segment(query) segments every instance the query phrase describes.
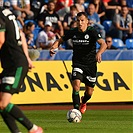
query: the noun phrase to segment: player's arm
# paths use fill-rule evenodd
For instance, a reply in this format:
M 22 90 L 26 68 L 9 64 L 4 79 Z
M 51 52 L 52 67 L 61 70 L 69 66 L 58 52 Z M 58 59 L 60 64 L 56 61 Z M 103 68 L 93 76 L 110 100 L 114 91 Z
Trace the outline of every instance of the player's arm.
M 100 47 L 101 48 L 97 51 L 96 58 L 97 62 L 100 63 L 102 59 L 101 58 L 102 53 L 106 50 L 107 46 L 107 45 L 103 39 L 101 38 L 102 39 L 98 39 L 97 42 L 99 43 Z
M 26 39 L 24 33 L 20 30 L 21 39 L 22 43 L 22 47 L 24 52 L 29 64 L 29 69 L 35 68 L 34 67 L 28 53 L 28 45 L 27 47 Z
M 63 36 L 54 42 L 51 48 L 50 49 L 50 56 L 53 56 L 56 52 L 56 51 L 62 42 L 63 43 L 65 41 L 66 41 L 71 38 L 73 38 L 71 37 L 75 34 L 74 33 L 73 31 L 75 30 L 71 29 L 65 34 L 63 35 L 65 36 Z
M 55 41 L 50 49 L 50 56 L 53 56 L 56 52 L 56 50 L 60 45 L 63 41 L 63 39 L 61 38 Z
M 0 50 L 5 41 L 5 32 L 4 31 L 0 31 Z

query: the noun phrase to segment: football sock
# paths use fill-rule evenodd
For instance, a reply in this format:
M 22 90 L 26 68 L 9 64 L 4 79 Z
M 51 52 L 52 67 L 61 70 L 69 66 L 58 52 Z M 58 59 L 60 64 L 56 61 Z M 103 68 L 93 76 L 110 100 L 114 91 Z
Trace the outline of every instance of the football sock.
M 73 102 L 73 104 L 74 108 L 79 110 L 80 102 L 79 90 L 78 92 L 73 90 L 72 96 Z
M 37 127 L 34 123 L 33 127 L 28 131 L 32 132 L 36 130 L 37 130 L 38 126 Z
M 82 100 L 82 103 L 85 104 L 91 97 L 91 95 L 88 95 L 85 91 L 84 96 Z
M 1 115 L 4 121 L 8 127 L 10 129 L 11 133 L 19 133 L 20 132 L 14 118 L 8 113 L 4 112 L 1 112 Z
M 5 109 L 4 108 L 3 113 L 6 112 L 8 113 L 18 121 L 29 130 L 33 127 L 33 125 L 28 119 L 17 106 L 11 103 L 9 103 Z

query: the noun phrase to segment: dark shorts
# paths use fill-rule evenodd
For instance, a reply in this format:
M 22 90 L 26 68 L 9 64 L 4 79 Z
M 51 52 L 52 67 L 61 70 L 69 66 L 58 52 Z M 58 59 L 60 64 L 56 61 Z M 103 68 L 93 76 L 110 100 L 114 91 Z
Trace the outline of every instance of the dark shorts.
M 73 66 L 72 75 L 72 80 L 78 79 L 82 82 L 86 84 L 85 85 L 92 87 L 94 87 L 96 82 L 96 78 L 97 66 L 94 65 L 93 67 L 91 66 L 92 67 L 87 66 L 89 67 L 83 66 Z
M 6 92 L 11 94 L 18 93 L 19 93 L 21 86 L 24 82 L 24 80 L 26 76 L 28 71 L 28 67 L 22 67 L 21 65 L 21 67 L 6 69 L 3 70 L 0 76 L 1 80 L 0 88 L 0 92 Z

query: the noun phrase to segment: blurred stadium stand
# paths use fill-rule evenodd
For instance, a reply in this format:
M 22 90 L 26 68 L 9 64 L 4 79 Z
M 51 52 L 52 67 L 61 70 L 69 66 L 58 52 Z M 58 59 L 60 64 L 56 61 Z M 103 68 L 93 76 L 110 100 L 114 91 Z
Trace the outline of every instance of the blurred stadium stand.
M 109 34 L 109 30 L 111 26 L 112 22 L 111 20 L 106 20 L 105 21 L 104 20 L 102 24 L 104 27 L 107 35 L 108 32 Z
M 121 50 L 119 49 L 117 50 L 106 50 L 102 55 L 102 59 L 103 61 L 118 60 L 133 60 L 133 50 L 131 50 L 123 49 L 125 50 L 121 49 Z M 57 51 L 57 53 L 53 56 L 51 57 L 49 54 L 49 50 L 39 50 L 40 52 L 40 56 L 38 60 L 72 60 L 73 51 L 71 50 L 61 50 Z
M 133 39 L 126 39 L 125 44 L 126 44 L 126 48 L 129 49 L 133 49 Z

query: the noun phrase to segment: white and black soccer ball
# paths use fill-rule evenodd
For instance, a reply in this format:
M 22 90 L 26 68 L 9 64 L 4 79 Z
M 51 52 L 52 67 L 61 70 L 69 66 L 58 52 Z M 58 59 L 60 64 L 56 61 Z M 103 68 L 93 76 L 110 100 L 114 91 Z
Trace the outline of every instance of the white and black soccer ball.
M 82 117 L 82 115 L 80 111 L 76 109 L 72 109 L 68 111 L 67 114 L 67 119 L 69 122 L 78 123 L 81 121 Z

